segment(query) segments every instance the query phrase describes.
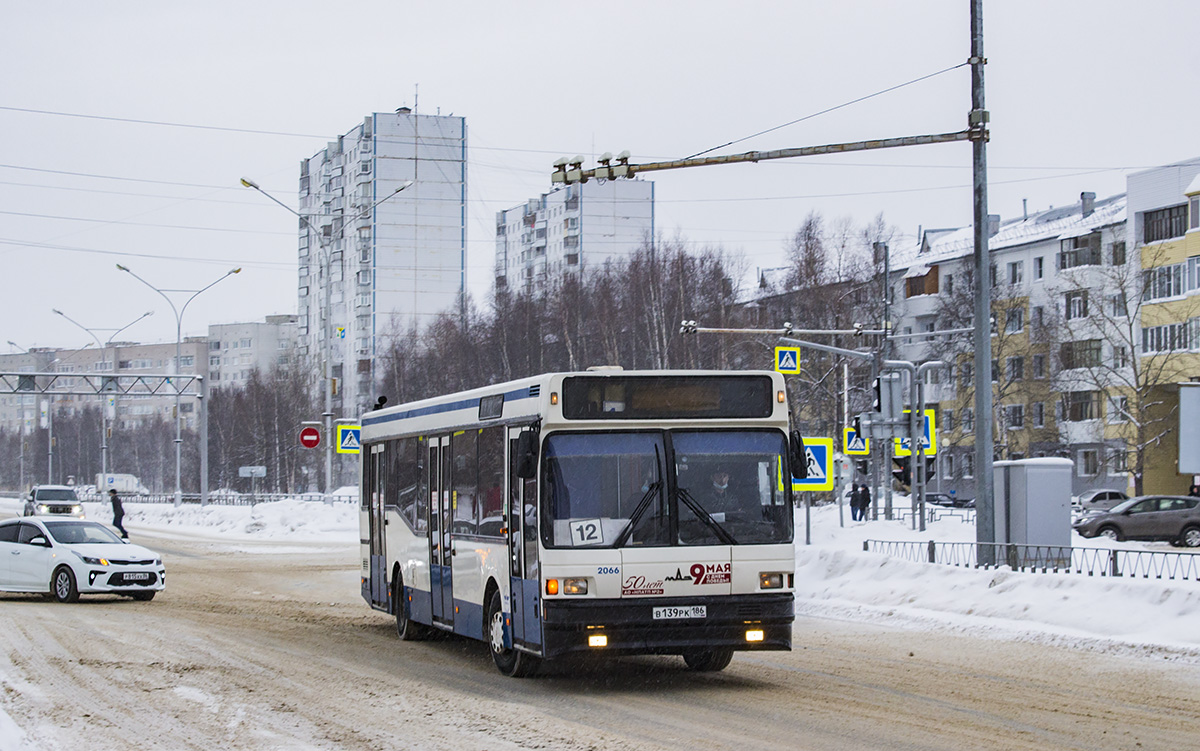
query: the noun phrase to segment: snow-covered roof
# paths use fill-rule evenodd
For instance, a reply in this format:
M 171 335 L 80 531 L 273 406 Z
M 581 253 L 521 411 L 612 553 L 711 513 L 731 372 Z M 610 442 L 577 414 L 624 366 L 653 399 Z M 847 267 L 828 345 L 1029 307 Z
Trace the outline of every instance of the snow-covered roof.
M 1053 208 L 1021 218 L 1001 222 L 999 232 L 988 239 L 989 252 L 1040 241 L 1081 236 L 1101 228 L 1126 221 L 1126 198 L 1125 193 L 1094 201 L 1092 214 L 1083 216 L 1080 202 L 1067 207 Z M 893 253 L 890 266 L 898 272 L 916 264 L 927 266 L 963 257 L 972 253 L 974 248 L 974 231 L 972 225 L 954 230 L 929 230 L 913 245 Z
M 1184 192 L 1186 195 L 1190 195 L 1200 193 L 1200 174 L 1198 174 L 1192 181 Z

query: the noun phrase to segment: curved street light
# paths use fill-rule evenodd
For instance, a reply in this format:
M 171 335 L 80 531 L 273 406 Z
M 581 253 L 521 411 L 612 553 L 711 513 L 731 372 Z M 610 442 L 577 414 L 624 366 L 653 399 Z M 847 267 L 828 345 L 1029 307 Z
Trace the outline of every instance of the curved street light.
M 229 270 L 223 275 L 199 290 L 167 289 L 160 289 L 144 279 L 127 267 L 117 263 L 116 268 L 127 273 L 163 297 L 170 306 L 176 318 L 177 325 L 176 352 L 174 363 L 174 375 L 181 375 L 181 358 L 182 318 L 189 304 L 201 294 L 230 276 L 240 273 L 240 267 Z M 176 430 L 175 446 L 176 476 L 174 503 L 176 507 L 181 506 L 182 500 L 181 475 L 181 456 L 182 430 L 180 420 L 180 389 L 177 381 L 175 387 L 175 413 L 174 418 Z M 181 306 L 177 307 L 168 295 L 167 292 L 176 293 L 193 292 Z
M 324 278 L 322 287 L 324 299 L 321 306 L 323 343 L 321 347 L 321 373 L 324 384 L 324 438 L 326 446 L 325 457 L 325 500 L 328 504 L 332 500 L 333 444 L 333 416 L 332 401 L 333 383 L 329 351 L 332 344 L 331 319 L 331 266 L 332 249 L 327 243 L 321 231 L 313 225 L 307 216 L 295 210 L 266 191 L 250 178 L 242 177 L 239 182 L 245 187 L 253 189 L 298 218 L 312 233 L 321 251 L 321 266 Z M 393 191 L 351 217 L 351 221 L 366 217 L 375 208 L 413 185 L 415 181 L 407 180 Z
M 92 336 L 100 349 L 101 357 L 101 372 L 107 372 L 107 349 L 120 333 L 147 317 L 153 315 L 153 311 L 147 311 L 123 327 L 116 329 L 106 342 L 102 343 L 94 331 L 107 331 L 112 329 L 92 329 L 84 326 L 60 310 L 52 309 L 53 313 L 60 316 Z M 101 444 L 102 466 L 102 474 L 107 476 L 108 470 L 108 431 L 107 416 L 108 406 L 105 397 L 101 407 L 102 425 Z M 113 372 L 115 373 L 116 365 L 114 360 Z

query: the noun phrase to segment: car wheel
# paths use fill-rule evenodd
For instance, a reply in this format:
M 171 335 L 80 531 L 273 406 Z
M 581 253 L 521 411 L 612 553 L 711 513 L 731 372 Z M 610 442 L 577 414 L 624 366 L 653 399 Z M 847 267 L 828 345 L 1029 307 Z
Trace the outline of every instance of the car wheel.
M 714 649 L 696 650 L 684 652 L 682 656 L 689 669 L 700 672 L 714 672 L 722 670 L 730 664 L 734 651 L 730 648 L 712 648 Z
M 1098 536 L 1115 541 L 1124 541 L 1124 537 L 1118 528 L 1111 526 L 1105 526 L 1098 531 Z
M 397 574 L 393 587 L 393 607 L 395 611 L 396 629 L 399 638 L 404 641 L 415 641 L 425 639 L 428 635 L 428 630 L 421 624 L 416 623 L 410 620 L 409 615 L 408 602 L 404 595 L 403 578 Z
M 511 677 L 529 677 L 535 673 L 539 663 L 537 657 L 520 651 L 513 647 L 505 647 L 504 636 L 506 625 L 502 607 L 502 601 L 498 590 L 494 590 L 490 598 L 485 623 L 487 630 L 485 636 L 495 665 L 502 674 Z
M 1200 547 L 1200 527 L 1195 526 L 1191 526 L 1184 529 L 1180 537 L 1180 540 L 1183 546 L 1194 548 Z
M 135 601 L 149 601 L 153 600 L 156 594 L 156 591 L 152 590 L 151 591 L 137 592 L 130 595 Z
M 54 573 L 51 584 L 52 595 L 59 603 L 72 603 L 78 601 L 79 595 L 74 574 L 68 566 L 60 566 Z

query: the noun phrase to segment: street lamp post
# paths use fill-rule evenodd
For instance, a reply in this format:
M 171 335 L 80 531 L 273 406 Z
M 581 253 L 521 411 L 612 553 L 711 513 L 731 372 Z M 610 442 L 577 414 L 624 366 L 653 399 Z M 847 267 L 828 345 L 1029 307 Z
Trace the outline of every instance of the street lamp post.
M 26 412 L 23 404 L 19 404 L 19 408 L 21 417 L 19 435 L 19 487 L 23 492 L 25 484 L 24 457 L 24 451 L 27 423 Z M 21 351 L 26 354 L 30 354 L 26 348 L 22 347 L 10 339 L 6 342 L 12 347 Z M 19 401 L 24 397 L 20 397 Z
M 153 314 L 153 311 L 148 311 L 124 326 L 116 330 L 103 344 L 94 331 L 103 331 L 111 329 L 89 329 L 57 309 L 52 309 L 52 312 L 64 318 L 93 337 L 101 351 L 101 369 L 102 373 L 108 372 L 107 363 L 107 349 L 119 334 L 141 320 Z M 102 424 L 101 443 L 102 475 L 108 475 L 108 446 L 107 403 L 102 402 L 101 408 Z M 115 373 L 116 364 L 114 359 L 113 373 Z
M 316 239 L 322 255 L 321 266 L 324 274 L 321 329 L 324 341 L 321 350 L 321 368 L 324 385 L 324 409 L 323 414 L 325 449 L 325 500 L 328 504 L 332 498 L 332 474 L 334 446 L 332 397 L 333 385 L 330 351 L 332 344 L 331 267 L 332 249 L 325 241 L 319 229 L 312 224 L 307 216 L 295 210 L 267 192 L 251 179 L 243 177 L 240 181 L 243 186 L 258 191 L 270 200 L 299 218 Z M 414 184 L 410 179 L 387 195 L 371 204 L 353 217 L 351 221 L 367 216 L 375 208 Z
M 176 351 L 174 363 L 174 375 L 177 377 L 181 375 L 182 318 L 188 305 L 198 296 L 230 276 L 241 272 L 241 268 L 234 268 L 199 290 L 171 289 L 159 289 L 123 265 L 117 264 L 118 269 L 127 273 L 163 297 L 169 304 L 176 318 L 177 324 Z M 176 478 L 174 500 L 174 506 L 179 507 L 182 502 L 181 473 L 181 455 L 182 433 L 180 418 L 180 387 L 177 379 L 175 385 L 175 413 L 174 417 L 176 430 L 175 447 Z M 168 295 L 167 293 L 181 293 L 192 292 L 181 308 L 177 307 Z

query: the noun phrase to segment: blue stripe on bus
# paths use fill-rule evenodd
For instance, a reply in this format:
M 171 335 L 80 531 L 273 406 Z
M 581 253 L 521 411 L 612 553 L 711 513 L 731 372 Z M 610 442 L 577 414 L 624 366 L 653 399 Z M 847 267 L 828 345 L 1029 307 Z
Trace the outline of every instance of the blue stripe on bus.
M 494 395 L 490 394 L 458 401 L 432 405 L 387 415 L 375 416 L 364 416 L 361 425 L 366 426 L 372 426 L 394 421 L 478 407 L 481 398 Z M 538 388 L 540 394 L 540 384 L 533 387 L 526 387 L 502 394 L 505 402 L 515 401 L 532 397 L 531 388 Z

